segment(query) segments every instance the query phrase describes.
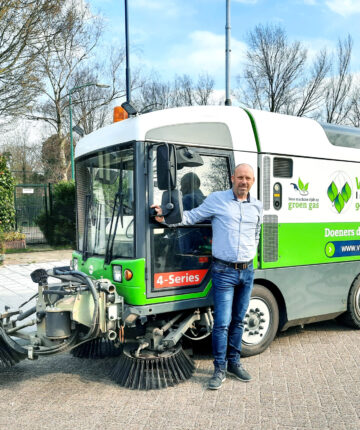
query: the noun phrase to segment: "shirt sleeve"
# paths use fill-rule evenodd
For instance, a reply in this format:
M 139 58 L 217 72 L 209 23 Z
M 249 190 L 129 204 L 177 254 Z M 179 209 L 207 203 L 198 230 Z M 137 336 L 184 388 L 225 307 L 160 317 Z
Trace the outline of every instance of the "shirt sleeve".
M 191 210 L 183 212 L 183 217 L 181 223 L 175 224 L 170 225 L 170 227 L 174 227 L 184 225 L 192 225 L 212 218 L 215 212 L 214 210 L 216 205 L 215 206 L 214 201 L 213 195 L 210 194 L 204 201 L 201 205 Z

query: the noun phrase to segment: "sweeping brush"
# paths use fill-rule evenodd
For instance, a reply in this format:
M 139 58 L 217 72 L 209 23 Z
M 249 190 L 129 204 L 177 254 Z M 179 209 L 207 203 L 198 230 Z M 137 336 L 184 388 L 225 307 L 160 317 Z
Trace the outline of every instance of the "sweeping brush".
M 5 332 L 1 326 L 0 328 L 0 368 L 7 368 L 12 366 L 18 363 L 23 359 L 27 358 L 27 350 L 23 348 L 10 338 Z
M 101 359 L 107 357 L 114 357 L 119 356 L 122 352 L 122 346 L 116 344 L 112 341 L 104 338 L 96 338 L 78 346 L 71 350 L 71 354 L 75 357 L 79 358 L 94 359 Z
M 110 377 L 121 386 L 127 388 L 148 390 L 165 388 L 177 384 L 190 378 L 195 370 L 195 366 L 193 360 L 185 353 L 180 344 L 173 349 L 160 353 L 143 350 L 138 358 L 133 355 L 136 349 L 131 349 L 131 346 L 124 347 L 123 355 L 121 356 L 111 372 Z

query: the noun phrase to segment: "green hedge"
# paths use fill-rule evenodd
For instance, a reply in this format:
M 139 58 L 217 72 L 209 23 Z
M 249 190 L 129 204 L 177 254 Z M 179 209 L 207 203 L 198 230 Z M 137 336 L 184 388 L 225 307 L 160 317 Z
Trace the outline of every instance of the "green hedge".
M 69 245 L 75 248 L 76 244 L 76 227 L 75 204 L 75 185 L 73 181 L 67 182 L 63 181 L 53 186 L 52 209 L 49 213 L 43 212 L 37 217 L 36 222 L 43 233 L 48 243 L 52 246 L 65 245 Z
M 14 192 L 15 182 L 13 178 L 7 165 L 7 161 L 6 156 L 0 155 L 0 231 L 7 232 L 15 229 L 15 217 L 14 196 Z

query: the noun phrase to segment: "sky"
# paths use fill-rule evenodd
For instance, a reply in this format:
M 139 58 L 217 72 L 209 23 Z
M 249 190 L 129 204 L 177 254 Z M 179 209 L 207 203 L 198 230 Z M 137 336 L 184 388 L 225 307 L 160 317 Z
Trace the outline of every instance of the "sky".
M 148 74 L 157 72 L 163 80 L 172 80 L 175 75 L 189 74 L 195 81 L 202 72 L 208 72 L 215 80 L 215 89 L 220 90 L 225 89 L 225 40 L 226 0 L 128 0 L 130 52 L 130 63 L 131 69 L 138 67 Z M 246 49 L 247 34 L 259 24 L 270 24 L 281 25 L 285 30 L 289 41 L 300 41 L 307 47 L 310 60 L 322 48 L 326 47 L 330 51 L 335 51 L 338 39 L 351 35 L 354 41 L 352 63 L 352 72 L 360 72 L 360 0 L 230 0 L 231 12 L 231 86 L 235 85 L 236 76 L 241 73 Z M 124 0 L 88 0 L 94 13 L 102 15 L 107 27 L 105 39 L 106 43 L 115 47 L 123 45 L 125 41 L 124 18 Z

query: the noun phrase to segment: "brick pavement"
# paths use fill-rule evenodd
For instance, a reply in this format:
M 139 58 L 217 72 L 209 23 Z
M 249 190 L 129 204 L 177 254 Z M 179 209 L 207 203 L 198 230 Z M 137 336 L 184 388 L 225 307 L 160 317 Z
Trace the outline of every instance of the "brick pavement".
M 360 333 L 331 321 L 307 325 L 305 329 L 293 328 L 278 336 L 267 351 L 258 356 L 246 358 L 242 361 L 253 376 L 253 381 L 247 384 L 240 382 L 229 376 L 219 391 L 206 391 L 206 383 L 212 372 L 210 352 L 205 350 L 195 355 L 196 371 L 193 378 L 177 386 L 159 391 L 146 392 L 123 389 L 112 382 L 108 374 L 115 359 L 93 360 L 82 360 L 67 354 L 45 358 L 32 362 L 26 360 L 11 369 L 0 370 L 0 430 L 25 429 L 123 429 L 130 430 L 243 429 L 360 429 Z M 15 269 L 17 277 L 0 267 L 1 285 L 5 275 L 11 283 L 20 278 L 24 288 L 30 288 L 24 279 L 35 265 Z
M 279 336 L 267 351 L 261 355 L 244 359 L 245 366 L 253 375 L 253 381 L 247 384 L 228 377 L 220 391 L 206 391 L 206 382 L 213 369 L 208 351 L 195 356 L 196 372 L 192 379 L 172 388 L 149 392 L 127 390 L 116 385 L 109 379 L 109 371 L 114 359 L 94 360 L 82 360 L 67 354 L 38 360 L 34 362 L 24 361 L 12 368 L 0 371 L 0 429 L 100 429 L 153 430 L 184 429 L 317 429 L 360 429 L 360 395 L 359 391 L 360 375 L 359 363 L 360 351 L 359 332 L 342 327 L 333 322 L 308 325 L 304 330 L 291 329 Z

